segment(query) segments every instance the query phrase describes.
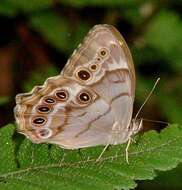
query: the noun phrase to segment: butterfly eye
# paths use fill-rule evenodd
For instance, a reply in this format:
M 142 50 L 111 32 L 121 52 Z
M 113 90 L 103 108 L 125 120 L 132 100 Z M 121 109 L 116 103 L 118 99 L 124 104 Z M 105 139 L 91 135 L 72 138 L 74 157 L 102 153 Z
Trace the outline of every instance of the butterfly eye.
M 44 100 L 44 102 L 48 104 L 52 104 L 56 103 L 55 99 L 54 99 L 50 97 L 46 97 Z
M 32 119 L 32 123 L 35 125 L 40 126 L 44 125 L 46 123 L 46 119 L 43 117 L 41 116 L 37 116 L 39 117 L 36 117 Z
M 57 98 L 58 99 L 62 101 L 66 101 L 67 100 L 69 96 L 67 91 L 65 90 L 59 90 L 61 91 L 57 91 L 55 94 L 55 95 Z
M 105 48 L 103 48 L 99 50 L 99 56 L 102 56 L 100 57 L 105 58 L 109 53 L 107 49 Z
M 78 78 L 85 81 L 86 80 L 88 80 L 91 76 L 90 72 L 85 69 L 80 69 L 77 73 Z
M 52 131 L 50 129 L 46 128 L 45 129 L 41 129 L 37 131 L 38 135 L 43 139 L 49 138 L 52 134 Z
M 47 113 L 51 111 L 51 109 L 49 107 L 45 106 L 41 106 L 43 105 L 39 106 L 35 109 L 39 112 L 42 113 Z
M 78 96 L 78 101 L 85 104 L 89 103 L 91 100 L 92 99 L 90 93 L 88 92 L 81 92 Z

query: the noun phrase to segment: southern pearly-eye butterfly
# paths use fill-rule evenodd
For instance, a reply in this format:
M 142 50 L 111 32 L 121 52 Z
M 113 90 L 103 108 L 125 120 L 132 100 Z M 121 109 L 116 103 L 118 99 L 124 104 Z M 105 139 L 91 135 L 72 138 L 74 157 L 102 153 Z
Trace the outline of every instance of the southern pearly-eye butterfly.
M 60 75 L 53 77 L 47 79 L 43 85 L 34 87 L 31 92 L 17 95 L 16 100 L 17 105 L 14 110 L 16 121 L 18 125 L 18 131 L 23 134 L 35 143 L 42 143 L 44 142 L 56 144 L 66 149 L 76 149 L 100 145 L 119 144 L 123 143 L 129 140 L 131 136 L 138 132 L 141 128 L 142 124 L 132 120 L 132 116 L 135 91 L 135 71 L 131 55 L 128 47 L 125 41 L 121 35 L 113 26 L 107 25 L 96 25 L 90 31 L 83 41 L 73 53 Z

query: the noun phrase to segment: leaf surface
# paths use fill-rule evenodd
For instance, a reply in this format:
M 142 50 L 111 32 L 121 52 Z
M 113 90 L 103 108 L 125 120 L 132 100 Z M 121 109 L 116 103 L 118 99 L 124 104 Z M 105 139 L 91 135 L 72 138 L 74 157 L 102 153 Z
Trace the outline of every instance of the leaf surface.
M 96 189 L 100 190 L 107 189 L 134 189 L 137 185 L 135 180 L 140 180 L 153 179 L 156 175 L 156 170 L 163 171 L 169 170 L 175 168 L 182 160 L 182 128 L 179 126 L 174 124 L 166 128 L 159 133 L 152 131 L 148 132 L 143 135 L 135 137 L 136 142 L 131 145 L 129 149 L 129 158 L 130 164 L 128 165 L 125 160 L 125 144 L 114 146 L 110 146 L 109 148 L 98 162 L 95 162 L 104 147 L 96 147 L 72 151 L 68 150 L 64 150 L 55 145 L 41 144 L 33 144 L 28 140 L 26 139 L 21 143 L 19 148 L 15 152 L 15 143 L 12 139 L 12 136 L 15 130 L 15 126 L 11 124 L 0 129 L 0 138 L 1 136 L 0 147 L 1 152 L 0 161 L 0 190 L 26 189 L 31 190 L 35 189 L 38 190 L 63 189 L 69 190 L 76 189 L 80 190 L 89 189 Z

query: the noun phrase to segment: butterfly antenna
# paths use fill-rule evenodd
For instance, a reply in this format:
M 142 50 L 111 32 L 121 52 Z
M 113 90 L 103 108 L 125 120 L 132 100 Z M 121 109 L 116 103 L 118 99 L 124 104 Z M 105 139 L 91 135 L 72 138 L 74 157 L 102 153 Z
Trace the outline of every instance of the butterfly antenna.
M 156 123 L 164 124 L 169 125 L 170 123 L 162 121 L 149 119 L 143 119 L 143 121 L 151 122 Z
M 151 96 L 157 85 L 160 79 L 161 78 L 158 78 L 153 86 L 152 90 L 150 92 L 146 98 L 144 102 L 138 111 L 134 118 L 135 121 L 137 118 L 144 106 L 147 102 Z

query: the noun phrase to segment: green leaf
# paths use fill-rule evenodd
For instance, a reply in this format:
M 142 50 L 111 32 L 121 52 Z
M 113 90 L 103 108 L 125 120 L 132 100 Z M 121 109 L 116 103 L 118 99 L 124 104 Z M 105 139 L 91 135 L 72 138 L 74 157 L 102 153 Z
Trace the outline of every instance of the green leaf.
M 11 172 L 17 169 L 17 168 L 14 157 L 14 151 L 15 147 L 13 142 L 12 140 L 12 136 L 14 132 L 14 125 L 10 124 L 0 129 L 0 153 L 1 151 L 0 160 L 0 175 L 7 172 Z
M 81 190 L 88 189 L 96 189 L 100 190 L 105 189 L 131 189 L 137 186 L 136 180 L 140 180 L 153 179 L 156 175 L 155 170 L 164 171 L 175 168 L 182 160 L 182 127 L 174 124 L 166 128 L 159 133 L 152 131 L 148 132 L 141 136 L 136 136 L 135 139 L 137 143 L 131 145 L 129 149 L 129 158 L 130 164 L 128 165 L 125 160 L 125 144 L 110 147 L 98 162 L 95 162 L 104 147 L 97 147 L 81 149 L 80 154 L 78 151 L 64 150 L 55 145 L 39 144 L 33 144 L 27 139 L 24 140 L 16 152 L 14 150 L 15 146 L 12 140 L 12 136 L 14 132 L 14 126 L 10 125 L 6 126 L 0 130 L 0 148 L 1 152 L 0 161 L 0 189 L 3 190 L 26 189 L 30 190 L 37 189 L 35 190 L 66 189 L 77 189 Z M 19 164 L 17 166 L 15 160 L 17 159 Z

